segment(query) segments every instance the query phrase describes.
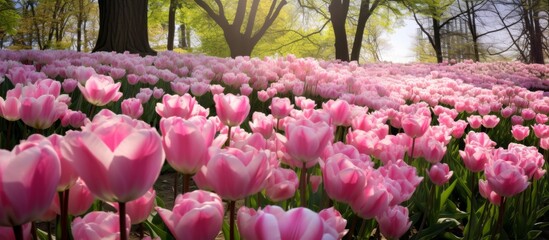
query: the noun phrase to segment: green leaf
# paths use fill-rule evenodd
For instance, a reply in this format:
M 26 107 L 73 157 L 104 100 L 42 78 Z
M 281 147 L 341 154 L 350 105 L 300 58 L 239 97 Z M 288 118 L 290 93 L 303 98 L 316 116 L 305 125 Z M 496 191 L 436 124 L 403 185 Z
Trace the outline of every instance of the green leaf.
M 529 231 L 527 235 L 528 235 L 528 239 L 535 239 L 543 232 L 540 230 L 533 230 Z
M 163 223 L 161 226 L 154 224 L 148 220 L 144 222 L 144 224 L 149 230 L 153 236 L 154 237 L 160 237 L 160 239 L 167 240 L 176 240 L 166 228 L 167 228 Z
M 460 223 L 456 219 L 446 218 L 440 218 L 437 223 L 434 224 L 423 230 L 416 235 L 414 239 L 436 239 L 438 235 L 444 232 L 449 228 L 455 227 L 459 225 Z
M 230 239 L 230 228 L 228 220 L 223 222 L 222 230 L 224 237 L 224 239 Z M 235 224 L 234 228 L 235 232 L 235 238 L 233 239 L 241 239 L 239 233 L 238 229 L 236 225 L 236 221 L 235 220 Z
M 441 209 L 442 208 L 444 207 L 447 200 L 449 196 L 450 196 L 454 189 L 458 181 L 459 180 L 454 180 L 452 184 L 446 189 L 442 192 L 440 202 Z

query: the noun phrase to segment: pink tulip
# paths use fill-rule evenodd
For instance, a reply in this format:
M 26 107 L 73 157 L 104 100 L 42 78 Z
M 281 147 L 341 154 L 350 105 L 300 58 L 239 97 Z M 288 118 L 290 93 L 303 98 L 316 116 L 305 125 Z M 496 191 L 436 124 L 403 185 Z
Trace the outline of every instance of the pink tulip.
M 86 81 L 85 86 L 78 84 L 78 87 L 86 100 L 90 103 L 97 106 L 103 106 L 111 102 L 116 102 L 122 97 L 122 93 L 118 91 L 122 83 L 114 83 L 114 81 L 111 77 L 102 75 L 93 75 Z
M 285 117 L 288 116 L 293 109 L 294 105 L 291 104 L 290 99 L 286 98 L 282 98 L 274 97 L 272 99 L 271 106 L 270 104 L 269 108 L 271 111 L 272 116 L 277 119 L 280 119 Z
M 66 134 L 65 139 L 61 146 L 62 155 L 71 162 L 82 179 L 93 193 L 99 198 L 105 201 L 127 202 L 136 199 L 146 193 L 152 186 L 159 175 L 165 156 L 162 146 L 162 141 L 157 131 L 144 122 L 132 119 L 125 115 L 117 115 L 107 110 L 103 110 L 96 115 L 91 123 L 85 126 L 81 132 L 70 131 Z
M 516 109 L 515 109 L 511 107 L 506 107 L 501 110 L 501 113 L 502 117 L 507 118 L 508 118 L 515 113 Z
M 315 193 L 318 191 L 319 187 L 322 182 L 322 176 L 314 175 L 309 175 L 309 183 L 311 187 L 312 192 Z
M 497 116 L 493 115 L 486 115 L 482 117 L 482 126 L 483 126 L 488 129 L 493 128 L 498 124 L 500 120 Z
M 529 108 L 524 108 L 526 109 L 522 109 L 521 114 L 522 118 L 525 120 L 531 120 L 535 118 L 536 116 L 536 112 Z
M 346 136 L 346 142 L 351 145 L 355 147 L 360 153 L 368 155 L 373 155 L 376 150 L 377 144 L 380 140 L 378 135 L 374 132 L 370 131 L 367 132 L 362 130 L 356 130 L 349 132 Z
M 297 174 L 292 169 L 277 168 L 272 169 L 272 174 L 267 180 L 266 186 L 265 188 L 267 197 L 273 201 L 273 202 L 277 202 L 289 199 L 289 198 L 293 197 L 298 187 L 298 179 Z
M 78 82 L 83 83 L 85 82 L 89 79 L 94 75 L 96 75 L 96 71 L 91 67 L 86 67 L 80 66 L 78 67 L 73 67 L 70 71 L 69 77 L 70 77 L 77 80 Z
M 452 128 L 452 134 L 451 132 L 452 137 L 457 138 L 461 138 L 463 135 L 465 130 L 468 125 L 469 124 L 465 121 L 463 120 L 459 120 L 455 122 Z
M 93 203 L 95 199 L 93 195 L 88 188 L 84 182 L 79 178 L 78 178 L 75 183 L 69 190 L 69 204 L 68 213 L 74 216 L 78 216 L 86 213 Z M 57 200 L 58 202 L 58 197 Z M 59 207 L 59 202 L 58 205 Z
M 66 78 L 68 79 L 64 79 L 62 84 L 63 90 L 66 93 L 72 93 L 74 91 L 78 84 L 78 83 L 79 82 L 74 79 Z
M 433 138 L 430 137 L 424 140 L 423 137 L 416 140 L 416 151 L 421 153 L 425 160 L 433 164 L 440 162 L 446 153 L 446 146 L 442 143 Z
M 486 179 L 491 189 L 499 195 L 506 197 L 510 197 L 515 195 L 525 190 L 529 185 L 528 181 L 528 177 L 524 174 L 523 170 L 509 162 L 501 159 L 497 159 L 491 163 L 486 166 L 485 171 Z
M 168 163 L 177 171 L 186 174 L 194 175 L 208 161 L 208 149 L 212 144 L 216 133 L 214 123 L 201 116 L 192 117 L 187 120 L 177 117 L 162 118 L 160 121 L 160 127 L 162 134 L 162 141 Z
M 226 148 L 228 149 L 214 150 L 209 161 L 200 170 L 194 177 L 196 184 L 202 189 L 210 189 L 214 191 L 224 199 L 234 201 L 241 199 L 254 194 L 260 191 L 265 187 L 267 180 L 271 173 L 270 167 L 268 163 L 267 155 L 262 151 L 258 151 L 254 149 L 250 149 L 246 151 L 234 148 Z
M 139 119 L 143 113 L 143 108 L 142 104 L 140 100 L 136 98 L 129 98 L 122 101 L 121 106 L 122 113 L 135 119 Z
M 319 216 L 323 219 L 325 223 L 335 229 L 338 234 L 338 239 L 342 239 L 347 233 L 348 231 L 349 230 L 345 229 L 347 222 L 347 220 L 342 217 L 342 216 L 335 208 L 331 207 L 331 208 L 324 209 L 319 212 Z
M 224 215 L 223 204 L 218 195 L 201 190 L 186 193 L 182 195 L 177 195 L 172 212 L 156 206 L 156 210 L 162 219 L 176 239 L 188 239 L 205 240 L 214 239 L 221 230 Z
M 176 116 L 187 119 L 191 117 L 194 109 L 195 105 L 198 105 L 194 97 L 189 94 L 185 94 L 181 96 L 175 95 L 164 95 L 162 98 L 162 103 L 157 103 L 156 107 L 156 111 L 161 117 L 166 118 L 173 116 Z
M 541 138 L 545 138 L 549 137 L 549 125 L 543 124 L 534 124 L 532 127 L 534 132 L 536 136 L 536 137 Z
M 75 111 L 68 109 L 67 109 L 61 119 L 61 126 L 66 127 L 70 126 L 73 128 L 77 129 L 81 127 L 90 122 L 90 121 L 85 114 L 79 111 Z
M 335 126 L 350 126 L 351 124 L 351 108 L 348 102 L 339 99 L 337 100 L 330 100 L 322 104 L 322 108 L 329 113 Z
M 538 113 L 535 118 L 536 123 L 540 124 L 544 124 L 548 122 L 549 121 L 549 117 L 548 116 L 544 114 Z
M 367 182 L 357 197 L 351 200 L 350 205 L 353 211 L 359 216 L 366 219 L 371 219 L 385 211 L 389 206 L 390 202 L 392 201 L 392 197 L 387 190 L 384 184 L 384 180 L 382 175 L 377 174 L 373 174 L 371 172 L 367 178 Z
M 493 205 L 499 206 L 501 203 L 501 196 L 497 194 L 497 193 L 493 191 L 487 181 L 482 179 L 480 180 L 479 181 L 479 192 L 481 195 L 483 197 L 490 201 L 490 203 L 495 204 Z
M 7 96 L 5 101 L 1 96 L 0 99 L 0 115 L 9 121 L 16 121 L 20 119 L 21 117 L 21 103 L 19 99 L 19 98 L 14 97 L 10 96 Z
M 5 226 L 13 226 L 20 225 L 34 220 L 41 216 L 49 207 L 56 192 L 57 185 L 59 181 L 61 169 L 58 157 L 50 142 L 46 140 L 36 141 L 23 142 L 17 146 L 10 152 L 6 150 L 0 149 L 0 159 L 2 159 L 0 166 L 0 225 Z
M 492 157 L 492 150 L 484 147 L 471 145 L 466 145 L 464 150 L 459 152 L 460 155 L 466 168 L 473 172 L 479 172 L 484 170 L 485 164 L 489 162 Z
M 524 121 L 524 119 L 520 116 L 515 116 L 517 115 L 511 117 L 511 124 L 514 125 L 522 125 Z
M 335 219 L 326 221 L 316 213 L 306 208 L 295 208 L 291 209 L 286 212 L 281 208 L 277 206 L 266 206 L 264 209 L 256 210 L 249 208 L 241 207 L 238 212 L 237 222 L 241 235 L 243 239 L 279 239 L 290 240 L 307 239 L 311 240 L 330 239 L 341 239 L 340 235 L 344 235 L 345 232 L 337 232 L 341 226 L 342 220 L 334 214 L 330 217 Z
M 467 117 L 467 121 L 469 122 L 469 126 L 471 126 L 471 128 L 476 129 L 480 128 L 480 127 L 482 124 L 482 117 L 477 115 L 475 115 Z
M 75 239 L 84 240 L 111 239 L 116 240 L 120 239 L 120 232 L 119 215 L 111 212 L 104 212 L 97 211 L 86 214 L 83 218 L 79 217 L 75 218 L 71 224 L 72 230 L 72 234 Z M 131 225 L 130 224 L 130 219 L 128 215 L 126 215 L 126 229 L 125 234 L 129 235 Z
M 236 96 L 232 94 L 221 94 L 213 96 L 217 115 L 223 124 L 231 127 L 238 126 L 246 119 L 250 111 L 250 107 L 249 98 L 246 96 Z
M 411 221 L 409 221 L 408 212 L 408 208 L 399 205 L 391 207 L 379 215 L 376 219 L 379 225 L 381 233 L 386 237 L 390 239 L 398 239 L 407 232 L 411 225 Z
M 210 90 L 213 95 L 219 94 L 223 93 L 225 88 L 222 86 L 217 84 L 213 84 L 211 85 L 210 86 Z
M 421 137 L 427 130 L 430 125 L 431 119 L 432 118 L 421 115 L 405 115 L 402 119 L 402 129 L 403 127 L 405 133 L 412 138 L 414 138 Z
M 0 239 L 7 240 L 16 240 L 13 229 L 12 227 L 0 227 Z M 27 223 L 22 226 L 23 230 L 23 239 L 26 240 L 30 240 L 32 239 L 31 230 L 31 223 Z
M 163 92 L 165 91 L 161 88 L 154 87 L 152 96 L 156 99 L 159 99 L 163 97 L 165 92 Z
M 241 95 L 248 96 L 253 92 L 253 88 L 248 84 L 242 84 L 240 88 L 240 91 Z
M 453 171 L 449 171 L 449 166 L 445 163 L 439 163 L 432 165 L 429 171 L 428 172 L 429 177 L 434 184 L 440 186 L 441 186 L 448 182 L 453 174 Z
M 257 92 L 258 100 L 262 102 L 266 102 L 270 97 L 268 93 L 266 92 L 268 91 L 262 90 Z
M 151 188 L 151 189 L 142 196 L 135 200 L 126 203 L 126 214 L 130 217 L 132 225 L 138 224 L 146 220 L 149 216 L 155 206 L 155 202 L 156 194 L 155 190 Z M 114 208 L 118 211 L 119 209 L 119 204 L 116 202 L 113 203 Z
M 326 163 L 322 170 L 323 174 L 322 173 L 324 186 L 326 192 L 331 199 L 345 203 L 349 203 L 359 196 L 362 192 L 366 184 L 366 177 L 367 173 L 365 170 L 361 169 L 354 165 L 350 159 L 345 155 L 339 153 L 332 156 L 326 160 Z
M 43 95 L 37 98 L 23 98 L 21 104 L 21 118 L 23 122 L 27 125 L 37 129 L 46 129 L 50 127 L 56 121 L 63 116 L 68 107 L 65 103 L 58 102 L 53 95 Z
M 530 133 L 529 128 L 521 125 L 513 125 L 512 128 L 511 132 L 516 141 L 520 141 L 524 140 L 529 134 Z
M 470 131 L 467 135 L 465 139 L 465 143 L 468 145 L 472 145 L 479 146 L 487 148 L 493 148 L 496 144 L 495 142 L 490 139 L 490 138 L 486 133 L 482 132 L 478 132 Z
M 271 115 L 267 116 L 263 113 L 261 112 L 254 112 L 252 115 L 252 120 L 249 124 L 251 130 L 255 133 L 260 133 L 265 139 L 269 139 L 272 135 L 274 131 L 273 126 L 274 128 L 274 121 L 272 116 Z
M 392 200 L 390 202 L 390 206 L 394 205 L 399 204 L 410 199 L 416 189 L 423 179 L 424 178 L 417 175 L 417 171 L 415 167 L 409 165 L 401 160 L 395 162 L 391 162 L 391 164 L 385 165 L 379 168 L 378 167 L 378 171 L 384 179 L 386 183 L 390 182 L 398 184 L 399 192 L 395 194 L 395 192 L 391 192 L 392 196 Z M 375 176 L 375 171 L 370 174 Z M 369 179 L 368 182 L 369 185 Z
M 332 142 L 333 136 L 332 128 L 324 122 L 314 123 L 306 119 L 302 119 L 288 124 L 285 131 L 286 135 L 286 140 L 285 144 L 287 153 L 291 158 L 294 165 L 301 168 L 305 165 L 306 168 L 310 168 L 316 164 L 319 158 L 328 144 Z

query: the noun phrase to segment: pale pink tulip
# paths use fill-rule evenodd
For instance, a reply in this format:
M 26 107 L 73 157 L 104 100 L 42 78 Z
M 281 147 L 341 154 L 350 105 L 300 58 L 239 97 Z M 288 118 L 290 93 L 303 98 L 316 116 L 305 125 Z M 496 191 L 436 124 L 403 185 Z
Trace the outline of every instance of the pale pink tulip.
M 549 125 L 543 124 L 534 124 L 532 127 L 536 137 L 541 138 L 545 138 L 549 137 Z
M 238 126 L 246 119 L 250 111 L 251 106 L 250 105 L 249 98 L 246 96 L 238 96 L 231 94 L 220 94 L 212 96 L 215 103 L 216 113 L 220 120 L 226 125 L 231 127 Z
M 365 170 L 361 169 L 354 165 L 350 159 L 345 155 L 339 153 L 328 158 L 325 165 L 322 170 L 323 181 L 325 190 L 329 197 L 334 200 L 345 203 L 349 203 L 359 196 L 362 192 L 366 184 L 366 179 L 367 173 Z
M 127 202 L 136 199 L 146 193 L 152 186 L 158 177 L 165 158 L 161 138 L 157 131 L 144 122 L 132 119 L 125 115 L 117 115 L 107 110 L 98 113 L 90 124 L 86 125 L 81 132 L 70 131 L 66 134 L 65 139 L 61 146 L 62 155 L 71 162 L 82 179 L 93 193 L 99 198 L 105 201 Z
M 442 143 L 433 138 L 429 137 L 430 138 L 424 139 L 423 138 L 417 138 L 415 147 L 416 147 L 415 151 L 420 152 L 422 157 L 423 156 L 425 160 L 433 164 L 440 162 L 446 153 L 446 146 Z
M 529 185 L 528 181 L 528 177 L 524 174 L 523 170 L 509 162 L 501 159 L 497 159 L 486 166 L 485 171 L 486 179 L 491 189 L 499 195 L 505 197 L 510 197 L 515 195 L 525 190 Z
M 330 100 L 322 104 L 322 108 L 329 113 L 335 126 L 350 126 L 351 124 L 351 108 L 348 102 L 338 99 L 336 100 Z
M 132 225 L 138 224 L 144 221 L 148 218 L 152 211 L 155 206 L 156 193 L 154 189 L 151 189 L 142 196 L 135 200 L 126 203 L 126 214 L 130 217 Z M 118 212 L 119 209 L 119 205 L 117 202 L 111 203 Z
M 298 183 L 299 183 L 297 175 L 292 169 L 276 168 L 272 169 L 272 174 L 267 180 L 265 191 L 266 195 L 274 202 L 282 201 L 293 197 L 298 187 Z
M 272 116 L 270 115 L 266 116 L 264 113 L 260 112 L 254 112 L 252 115 L 252 120 L 249 124 L 251 130 L 255 133 L 260 133 L 265 139 L 269 139 L 272 135 L 274 132 L 274 120 Z
M 448 182 L 453 174 L 453 171 L 449 171 L 449 166 L 445 163 L 439 163 L 432 165 L 429 171 L 428 172 L 429 177 L 434 184 L 440 186 L 441 186 Z
M 398 205 L 389 208 L 378 216 L 375 218 L 378 223 L 380 228 L 381 233 L 386 237 L 390 239 L 398 239 L 407 232 L 410 227 L 412 223 L 409 219 L 408 212 L 408 208 Z
M 178 195 L 175 201 L 174 206 L 172 211 L 158 207 L 155 209 L 176 239 L 189 239 L 204 240 L 215 239 L 222 227 L 224 212 L 223 204 L 219 196 L 215 194 L 201 190 L 186 193 L 182 195 Z
M 156 107 L 156 111 L 161 117 L 166 118 L 174 116 L 180 117 L 185 119 L 190 118 L 193 112 L 195 105 L 198 105 L 194 97 L 189 94 L 185 94 L 181 96 L 177 95 L 164 95 L 162 98 L 162 103 L 157 103 Z
M 402 122 L 401 123 L 405 133 L 412 138 L 414 138 L 421 137 L 427 130 L 430 124 L 431 120 L 431 118 L 423 115 L 416 114 L 414 115 L 406 115 L 402 118 Z
M 482 124 L 482 117 L 477 115 L 473 115 L 468 117 L 467 116 L 467 120 L 469 124 L 470 127 L 471 125 L 471 128 L 476 129 L 480 128 L 480 127 Z
M 549 117 L 548 116 L 544 114 L 538 113 L 535 118 L 536 123 L 540 124 L 544 124 L 548 122 L 549 121 Z
M 286 98 L 282 98 L 274 97 L 272 99 L 271 106 L 270 104 L 269 108 L 271 111 L 272 116 L 277 119 L 280 119 L 285 117 L 289 115 L 292 110 L 294 109 L 294 105 L 291 104 L 290 99 Z
M 303 119 L 288 124 L 285 131 L 286 135 L 286 140 L 285 144 L 287 153 L 293 161 L 294 165 L 301 168 L 305 165 L 306 168 L 310 168 L 316 164 L 319 158 L 328 144 L 332 142 L 333 136 L 332 128 L 324 122 L 313 123 L 309 120 Z
M 129 98 L 122 101 L 121 106 L 122 113 L 135 119 L 139 119 L 143 113 L 144 110 L 142 104 L 140 100 L 136 98 Z
M 513 125 L 512 128 L 511 132 L 516 141 L 520 141 L 524 140 L 529 134 L 530 132 L 528 127 L 520 125 Z
M 86 100 L 90 103 L 97 106 L 102 106 L 106 105 L 111 102 L 116 102 L 122 97 L 122 93 L 118 91 L 122 83 L 114 83 L 114 81 L 111 77 L 102 75 L 93 75 L 86 81 L 85 86 L 78 84 L 78 87 Z
M 49 207 L 56 192 L 57 185 L 60 178 L 61 169 L 58 157 L 50 142 L 46 140 L 40 141 L 24 142 L 17 146 L 10 152 L 6 150 L 0 150 L 0 183 L 0 225 L 5 226 L 12 226 L 21 225 L 39 218 Z
M 27 125 L 37 129 L 46 129 L 53 125 L 53 123 L 63 116 L 68 108 L 66 104 L 56 101 L 54 95 L 43 95 L 37 98 L 23 98 L 21 104 L 21 120 Z
M 489 129 L 492 128 L 496 127 L 500 120 L 496 115 L 484 115 L 482 118 L 482 126 Z
M 473 172 L 479 172 L 484 170 L 485 164 L 491 160 L 492 156 L 492 149 L 484 147 L 472 145 L 466 145 L 464 150 L 459 152 L 460 155 L 466 168 Z
M 87 214 L 82 218 L 78 217 L 73 220 L 71 224 L 72 230 L 72 234 L 75 239 L 84 240 L 88 240 L 109 239 L 116 240 L 120 239 L 120 232 L 119 215 L 111 212 L 105 212 L 95 211 Z M 130 224 L 130 219 L 128 215 L 126 215 L 126 228 L 125 234 L 129 235 L 131 225 Z
M 194 177 L 196 184 L 202 189 L 213 190 L 224 199 L 234 201 L 247 197 L 260 191 L 265 187 L 267 179 L 270 176 L 271 172 L 267 156 L 264 151 L 258 151 L 252 148 L 245 151 L 234 148 L 226 148 L 228 149 L 214 150 L 209 161 L 200 170 Z
M 483 197 L 490 201 L 490 203 L 495 204 L 493 205 L 499 206 L 501 203 L 501 196 L 497 194 L 497 193 L 493 191 L 487 181 L 482 179 L 480 180 L 479 181 L 479 192 L 481 195 Z
M 0 113 L 2 117 L 9 121 L 16 121 L 20 119 L 21 117 L 21 103 L 19 99 L 19 98 L 11 96 L 7 96 L 5 100 L 1 97 L 0 98 Z
M 335 229 L 338 234 L 338 239 L 339 239 L 343 238 L 347 233 L 348 231 L 349 230 L 345 229 L 347 222 L 347 220 L 342 217 L 341 213 L 338 212 L 335 208 L 331 207 L 331 208 L 324 209 L 319 212 L 319 216 L 323 219 L 325 223 Z

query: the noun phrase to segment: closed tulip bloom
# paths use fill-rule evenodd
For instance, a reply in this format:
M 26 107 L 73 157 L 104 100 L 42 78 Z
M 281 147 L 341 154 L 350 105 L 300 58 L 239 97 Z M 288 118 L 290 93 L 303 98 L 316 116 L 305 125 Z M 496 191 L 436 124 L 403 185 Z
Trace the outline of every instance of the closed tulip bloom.
M 221 230 L 224 215 L 223 204 L 219 196 L 213 193 L 201 190 L 186 193 L 182 195 L 178 195 L 175 201 L 174 206 L 172 211 L 158 207 L 155 209 L 176 239 L 210 240 L 215 238 Z
M 272 174 L 267 180 L 266 186 L 265 188 L 267 197 L 274 202 L 282 201 L 293 197 L 298 187 L 299 181 L 297 175 L 292 169 L 276 168 L 272 169 Z
M 250 105 L 249 98 L 246 96 L 238 96 L 231 94 L 219 94 L 213 96 L 214 101 L 217 115 L 222 123 L 226 125 L 231 127 L 238 126 L 246 119 L 250 111 L 251 106 Z
M 319 212 L 319 216 L 323 219 L 325 223 L 335 229 L 338 234 L 338 238 L 340 239 L 344 237 L 347 233 L 349 229 L 345 229 L 347 222 L 347 220 L 342 217 L 341 213 L 336 210 L 336 209 L 332 207 L 330 208 L 324 209 Z
M 271 115 L 267 116 L 263 113 L 261 112 L 254 112 L 252 116 L 252 120 L 249 124 L 251 130 L 255 133 L 260 133 L 265 139 L 269 139 L 272 135 L 274 131 L 273 126 L 274 128 L 274 121 L 272 116 Z
M 534 124 L 532 127 L 534 132 L 536 136 L 536 137 L 541 138 L 545 138 L 549 137 L 549 125 L 543 124 Z
M 62 155 L 72 162 L 77 172 L 89 188 L 91 192 L 104 201 L 117 202 L 126 202 L 136 199 L 146 193 L 152 186 L 159 175 L 163 164 L 165 156 L 162 146 L 162 141 L 157 131 L 144 122 L 132 119 L 124 115 L 116 115 L 109 111 L 100 111 L 91 123 L 85 126 L 81 132 L 69 131 L 66 135 L 61 147 Z
M 149 216 L 155 206 L 155 202 L 156 194 L 155 190 L 151 188 L 151 189 L 142 196 L 135 200 L 126 203 L 126 214 L 130 217 L 132 225 L 138 224 L 146 220 Z M 116 202 L 112 203 L 115 209 L 119 210 L 119 204 Z
M 186 120 L 179 117 L 162 118 L 160 121 L 160 127 L 162 134 L 162 141 L 168 163 L 177 171 L 186 174 L 193 175 L 208 161 L 208 149 L 212 144 L 216 133 L 214 123 L 201 116 L 196 116 Z
M 250 208 L 242 207 L 238 210 L 237 222 L 240 233 L 243 239 L 248 240 L 258 239 L 289 240 L 297 240 L 306 239 L 310 240 L 333 239 L 340 239 L 339 232 L 334 228 L 338 225 L 333 222 L 326 223 L 322 217 L 309 209 L 300 207 L 291 209 L 286 212 L 281 208 L 277 206 L 266 206 L 264 209 L 256 210 Z
M 498 159 L 487 165 L 485 171 L 486 179 L 491 189 L 499 195 L 506 197 L 510 197 L 515 195 L 525 190 L 529 185 L 528 181 L 528 177 L 523 173 L 522 169 L 518 167 L 507 161 Z
M 161 117 L 166 118 L 173 116 L 177 116 L 186 119 L 192 116 L 193 110 L 197 103 L 194 97 L 187 93 L 181 96 L 177 95 L 164 95 L 162 98 L 162 103 L 157 103 L 155 110 Z
M 336 100 L 330 100 L 322 104 L 322 108 L 329 113 L 332 119 L 334 125 L 339 126 L 350 126 L 351 124 L 351 108 L 350 104 L 346 101 L 338 99 Z
M 66 79 L 64 79 L 62 84 L 63 90 L 66 93 L 72 93 L 74 91 L 78 84 L 78 81 L 74 79 L 68 78 Z
M 55 194 L 58 182 L 59 182 L 61 169 L 58 157 L 55 151 L 49 142 L 44 140 L 39 142 L 25 143 L 15 147 L 13 151 L 0 150 L 0 226 L 12 226 L 21 225 L 39 218 L 49 208 Z
M 407 232 L 411 225 L 411 221 L 409 221 L 408 210 L 407 208 L 399 205 L 391 207 L 379 215 L 376 219 L 379 225 L 382 234 L 389 239 L 398 239 Z
M 122 113 L 135 119 L 139 119 L 143 113 L 144 110 L 140 100 L 136 98 L 129 98 L 122 101 L 121 106 Z
M 427 139 L 423 139 L 423 141 L 417 141 L 416 145 L 421 153 L 425 160 L 433 164 L 440 162 L 443 158 L 446 153 L 446 146 L 442 143 L 433 138 L 429 138 Z
M 79 177 L 69 191 L 69 204 L 68 213 L 73 216 L 79 216 L 87 212 L 93 203 L 95 198 L 89 189 L 83 181 Z
M 294 109 L 294 105 L 292 105 L 290 99 L 286 98 L 273 97 L 272 100 L 271 105 L 268 107 L 271 111 L 272 116 L 277 119 L 280 119 L 285 117 L 289 115 L 292 110 Z
M 366 219 L 371 219 L 377 216 L 383 212 L 389 207 L 389 203 L 392 201 L 392 197 L 387 190 L 384 184 L 383 177 L 379 175 L 375 176 L 375 175 L 370 174 L 368 178 L 367 182 L 365 186 L 357 197 L 350 202 L 350 205 L 353 211 L 359 216 Z
M 486 128 L 493 128 L 498 124 L 500 120 L 497 116 L 493 115 L 486 115 L 482 117 L 482 126 L 484 126 Z
M 315 165 L 328 144 L 332 142 L 333 136 L 332 128 L 324 122 L 314 123 L 306 119 L 302 119 L 288 124 L 286 127 L 286 141 L 285 145 L 287 154 L 294 160 L 300 164 L 296 166 L 302 168 L 304 162 L 307 169 Z
M 423 136 L 427 130 L 430 125 L 431 119 L 430 117 L 427 117 L 423 115 L 417 114 L 415 115 L 405 115 L 402 119 L 401 121 L 402 127 L 405 133 L 412 138 L 415 138 Z
M 74 239 L 85 240 L 94 240 L 105 239 L 120 240 L 120 232 L 119 215 L 112 212 L 107 212 L 95 211 L 87 214 L 82 218 L 78 217 L 73 220 L 71 224 L 72 232 Z M 126 235 L 129 235 L 131 225 L 130 224 L 130 219 L 128 215 L 126 215 Z
M 453 174 L 453 171 L 449 171 L 449 166 L 445 163 L 439 163 L 432 165 L 429 171 L 428 172 L 429 177 L 434 184 L 440 186 L 441 186 L 448 182 Z
M 16 121 L 20 119 L 21 117 L 21 103 L 19 99 L 19 98 L 8 96 L 5 100 L 0 97 L 0 113 L 2 117 L 9 121 Z
M 350 159 L 341 153 L 339 153 L 328 158 L 325 165 L 322 170 L 323 181 L 325 190 L 329 197 L 334 200 L 345 203 L 349 203 L 359 196 L 362 192 L 365 186 L 367 173 L 363 170 L 354 165 Z
M 492 157 L 492 150 L 488 148 L 478 146 L 470 145 L 466 145 L 464 150 L 459 152 L 460 155 L 466 168 L 473 172 L 479 172 L 484 170 L 485 165 Z
M 529 134 L 530 132 L 528 127 L 520 125 L 513 125 L 512 128 L 511 132 L 516 141 L 520 141 L 524 140 Z
M 106 105 L 111 102 L 116 102 L 122 97 L 122 93 L 118 91 L 122 83 L 114 83 L 114 81 L 111 77 L 102 75 L 93 75 L 86 81 L 85 86 L 78 84 L 78 87 L 86 100 L 90 103 L 97 106 L 102 106 Z
M 214 150 L 209 160 L 194 177 L 196 184 L 202 189 L 213 190 L 224 199 L 234 201 L 241 199 L 254 194 L 260 191 L 265 187 L 267 179 L 271 173 L 267 155 L 262 151 L 258 151 L 254 149 L 250 149 L 246 151 L 234 148 L 227 148 L 229 149 Z
M 53 123 L 63 116 L 68 107 L 65 103 L 63 103 L 56 101 L 54 95 L 43 95 L 37 98 L 33 98 L 27 97 L 22 99 L 21 106 L 21 120 L 27 125 L 37 129 L 46 129 L 53 125 Z
M 486 133 L 482 132 L 475 132 L 471 131 L 466 135 L 465 142 L 468 145 L 472 145 L 479 146 L 487 148 L 493 148 L 496 144 L 495 142 L 490 139 L 490 138 Z
M 61 126 L 66 127 L 70 126 L 73 128 L 79 128 L 90 122 L 90 121 L 85 114 L 80 111 L 75 111 L 68 109 L 67 109 L 61 119 Z

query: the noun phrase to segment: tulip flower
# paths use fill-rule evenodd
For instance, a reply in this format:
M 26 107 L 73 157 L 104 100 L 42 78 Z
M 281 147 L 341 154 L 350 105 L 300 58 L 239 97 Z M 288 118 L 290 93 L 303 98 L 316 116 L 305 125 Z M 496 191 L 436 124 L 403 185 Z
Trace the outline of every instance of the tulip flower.
M 271 106 L 270 104 L 269 108 L 271 111 L 272 116 L 277 119 L 280 119 L 285 117 L 289 115 L 294 106 L 294 105 L 291 104 L 290 99 L 286 98 L 282 98 L 274 97 L 272 99 Z
M 453 171 L 449 171 L 449 166 L 445 163 L 438 163 L 433 165 L 432 165 L 429 171 L 428 172 L 429 177 L 434 184 L 440 186 L 441 186 L 448 182 L 452 175 L 453 175 Z
M 74 219 L 71 225 L 72 229 L 72 234 L 74 239 L 85 240 L 110 239 L 116 240 L 123 239 L 120 235 L 119 215 L 111 212 L 104 212 L 97 211 L 86 214 L 83 218 L 79 217 Z M 125 215 L 126 221 L 126 227 L 124 233 L 127 237 L 130 232 L 130 219 L 128 215 Z
M 135 119 L 139 119 L 143 113 L 143 108 L 142 104 L 140 100 L 136 98 L 129 98 L 122 101 L 121 106 L 122 113 Z
M 78 87 L 86 100 L 90 103 L 97 106 L 103 106 L 111 102 L 116 102 L 122 97 L 122 93 L 118 91 L 122 83 L 114 83 L 114 81 L 111 77 L 102 75 L 92 75 L 86 82 L 84 87 L 82 84 L 78 84 Z
M 297 189 L 298 185 L 298 179 L 297 174 L 292 169 L 276 168 L 272 169 L 272 174 L 267 180 L 265 191 L 266 195 L 274 202 L 282 201 L 293 197 Z
M 529 128 L 521 125 L 516 125 L 512 126 L 511 132 L 516 141 L 520 141 L 524 140 L 529 134 L 530 133 Z
M 405 207 L 397 205 L 388 209 L 379 215 L 376 219 L 379 225 L 382 234 L 389 239 L 398 239 L 407 232 L 411 225 L 411 221 L 409 221 L 408 213 L 408 209 Z
M 361 169 L 354 165 L 350 159 L 345 155 L 339 153 L 328 158 L 325 165 L 322 170 L 323 174 L 322 173 L 324 186 L 326 192 L 331 199 L 345 203 L 350 203 L 361 194 L 366 184 L 366 177 L 367 173 L 365 170 Z
M 68 107 L 65 103 L 58 102 L 53 95 L 43 95 L 37 98 L 26 97 L 22 98 L 21 105 L 21 120 L 27 125 L 37 129 L 46 129 L 53 125 L 53 123 L 63 116 Z
M 166 118 L 173 116 L 176 116 L 187 119 L 192 116 L 194 108 L 197 103 L 195 99 L 189 94 L 185 94 L 181 96 L 175 95 L 164 95 L 162 98 L 162 103 L 157 103 L 156 107 L 156 111 L 161 117 Z
M 515 195 L 525 190 L 529 185 L 528 181 L 528 177 L 524 174 L 522 169 L 505 160 L 497 159 L 491 163 L 486 166 L 485 171 L 486 179 L 491 189 L 499 195 L 505 197 L 510 197 Z
M 214 101 L 217 115 L 222 123 L 230 127 L 239 126 L 247 117 L 250 111 L 250 107 L 249 98 L 246 96 L 236 96 L 232 94 L 219 94 L 213 96 Z
M 156 193 L 154 189 L 151 189 L 144 194 L 144 195 L 137 199 L 126 203 L 126 213 L 131 220 L 132 225 L 138 224 L 146 220 L 149 216 L 154 208 L 155 204 Z M 119 210 L 119 204 L 115 202 L 116 203 L 112 203 L 112 204 L 116 210 Z

